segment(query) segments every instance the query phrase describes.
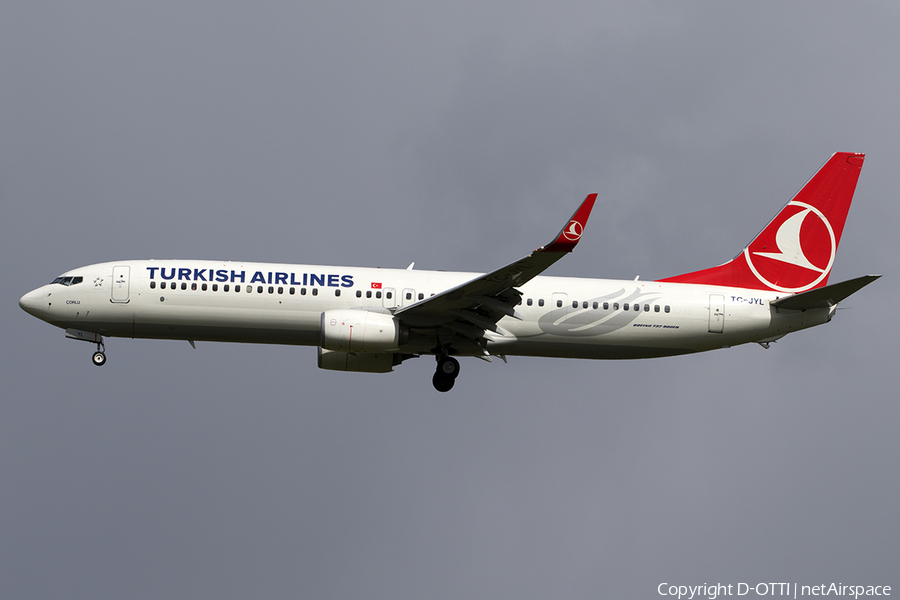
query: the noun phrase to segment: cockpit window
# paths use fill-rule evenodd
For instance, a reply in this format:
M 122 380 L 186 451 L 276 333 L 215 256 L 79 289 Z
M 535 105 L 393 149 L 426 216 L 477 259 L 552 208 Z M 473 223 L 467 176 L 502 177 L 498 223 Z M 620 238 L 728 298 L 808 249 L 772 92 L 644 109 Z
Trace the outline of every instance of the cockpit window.
M 79 284 L 83 282 L 83 276 L 60 276 L 53 280 L 50 284 L 60 284 L 66 286 L 70 286 Z

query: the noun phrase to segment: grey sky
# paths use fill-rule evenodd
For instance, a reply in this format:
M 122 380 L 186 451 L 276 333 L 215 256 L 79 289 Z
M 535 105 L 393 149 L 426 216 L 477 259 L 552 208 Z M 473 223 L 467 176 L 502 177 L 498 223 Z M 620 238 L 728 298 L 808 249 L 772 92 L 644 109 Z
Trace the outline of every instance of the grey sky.
M 509 2 L 237 3 L 6 2 L 0 9 L 0 236 L 3 324 L 0 425 L 0 598 L 653 598 L 660 582 L 688 584 L 785 581 L 899 586 L 898 364 L 897 267 L 900 11 L 894 3 Z M 849 300 L 831 324 L 787 337 L 766 351 L 755 345 L 688 357 L 627 363 L 511 358 L 508 365 L 468 360 L 453 392 L 442 396 L 431 389 L 432 360 L 410 361 L 388 376 L 318 371 L 313 349 L 111 339 L 105 368 L 90 366 L 90 349 L 18 309 L 18 296 L 81 264 L 128 258 L 207 258 L 467 270 L 491 270 L 546 242 L 589 191 L 600 200 L 580 246 L 548 274 L 652 279 L 711 266 L 731 259 L 835 150 L 868 153 L 831 280 L 882 272 L 885 277 Z

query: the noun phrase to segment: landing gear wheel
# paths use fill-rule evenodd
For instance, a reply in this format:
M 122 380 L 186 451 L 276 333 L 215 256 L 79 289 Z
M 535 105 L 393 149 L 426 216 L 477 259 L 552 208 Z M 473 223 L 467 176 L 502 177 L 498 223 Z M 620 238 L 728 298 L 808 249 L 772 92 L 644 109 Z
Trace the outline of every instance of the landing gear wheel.
M 433 385 L 436 390 L 440 392 L 447 392 L 451 390 L 455 382 L 454 378 L 443 374 L 439 371 L 433 375 Z
M 103 366 L 106 362 L 106 358 L 105 353 L 101 352 L 102 351 L 98 351 L 93 354 L 92 359 L 93 364 L 97 366 Z
M 437 373 L 454 380 L 459 374 L 460 370 L 460 364 L 455 358 L 448 356 L 438 360 Z
M 437 363 L 436 371 L 433 377 L 433 384 L 436 390 L 440 392 L 447 392 L 454 386 L 455 380 L 458 376 L 460 371 L 460 365 L 457 359 L 450 356 L 450 347 L 446 347 L 439 349 L 435 349 L 435 356 Z

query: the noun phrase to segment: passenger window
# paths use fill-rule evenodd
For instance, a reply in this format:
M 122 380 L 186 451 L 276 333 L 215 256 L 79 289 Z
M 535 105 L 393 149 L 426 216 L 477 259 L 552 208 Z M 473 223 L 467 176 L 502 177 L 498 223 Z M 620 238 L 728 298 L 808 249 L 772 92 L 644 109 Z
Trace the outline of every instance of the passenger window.
M 539 307 L 543 307 L 544 305 L 544 299 L 538 299 L 538 305 Z
M 318 294 L 318 288 L 312 288 L 312 294 L 313 296 L 317 296 Z
M 624 303 L 623 305 L 623 309 L 624 311 L 628 311 L 629 309 L 629 303 Z
M 357 298 L 361 298 L 362 296 L 362 292 L 361 290 L 357 290 L 355 295 L 356 295 Z
M 186 290 L 187 288 L 187 284 L 184 282 L 182 282 L 181 287 L 182 290 Z
M 192 291 L 196 291 L 197 290 L 197 286 L 196 282 L 195 282 L 191 284 L 191 289 Z
M 583 308 L 586 309 L 588 308 L 588 303 L 589 302 L 585 301 L 583 303 Z
M 306 295 L 307 290 L 305 289 L 307 288 L 301 288 L 300 291 L 300 295 Z
M 613 303 L 613 310 L 618 310 L 619 308 L 619 304 L 617 303 Z M 627 309 L 627 304 L 626 306 L 626 311 Z
M 340 289 L 336 289 L 335 291 L 335 295 L 336 297 L 340 297 L 341 295 L 341 291 Z
M 644 306 L 644 310 L 645 312 L 649 312 L 650 310 L 650 308 L 649 304 L 645 304 Z
M 218 284 L 213 284 L 212 286 L 212 290 L 213 292 L 217 292 L 218 290 Z
M 608 310 L 609 308 L 609 304 L 608 302 L 604 302 L 603 304 L 603 308 L 604 310 Z
M 423 293 L 419 293 L 418 296 L 418 300 L 422 300 L 424 299 L 424 295 Z
M 574 308 L 578 308 L 578 301 L 573 301 L 572 306 Z
M 201 291 L 207 291 L 208 287 L 206 283 L 202 283 L 204 284 L 201 284 Z
M 269 286 L 268 288 L 268 292 L 269 294 L 273 294 L 274 292 L 274 286 Z
M 557 300 L 557 307 L 562 307 L 562 300 Z
M 412 298 L 412 294 L 409 292 L 408 292 L 405 294 L 406 300 L 411 300 Z
M 246 288 L 246 292 L 248 293 L 252 293 L 252 287 L 251 285 L 247 285 Z
M 263 294 L 263 286 L 257 286 L 257 293 L 261 294 L 262 292 Z
M 660 306 L 658 305 L 654 305 L 654 312 L 660 312 Z
M 366 298 L 372 298 L 372 292 L 369 290 L 370 291 L 366 291 Z
M 278 287 L 277 292 L 279 294 L 283 294 L 284 292 L 284 288 L 282 287 Z
M 151 281 L 150 284 L 150 289 L 155 289 L 156 287 L 156 283 L 155 281 Z
M 392 292 L 386 292 L 385 297 L 387 299 L 391 299 L 392 297 Z
M 295 289 L 294 287 L 290 287 L 289 290 L 289 294 L 291 295 L 295 295 Z
M 670 311 L 670 306 L 668 305 L 667 304 L 664 308 L 664 312 L 667 313 L 671 312 Z
M 532 306 L 533 304 L 533 300 L 530 298 L 529 297 L 526 301 L 526 305 L 528 306 Z
M 592 308 L 595 310 L 599 308 L 599 303 L 597 302 L 593 302 Z
M 382 293 L 381 291 L 377 291 L 376 294 L 376 298 L 379 299 L 382 297 Z

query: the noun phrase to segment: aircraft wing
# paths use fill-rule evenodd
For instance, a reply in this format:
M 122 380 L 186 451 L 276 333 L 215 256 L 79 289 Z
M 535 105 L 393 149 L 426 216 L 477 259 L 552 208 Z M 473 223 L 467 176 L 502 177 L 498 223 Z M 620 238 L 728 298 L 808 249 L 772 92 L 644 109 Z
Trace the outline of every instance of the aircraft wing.
M 524 284 L 545 270 L 573 249 L 580 239 L 598 194 L 589 194 L 551 243 L 510 264 L 414 304 L 398 309 L 394 314 L 410 327 L 431 328 L 443 328 L 480 343 L 486 330 L 501 333 L 496 323 L 505 316 L 520 318 L 514 308 L 521 300 L 521 292 L 515 288 Z

